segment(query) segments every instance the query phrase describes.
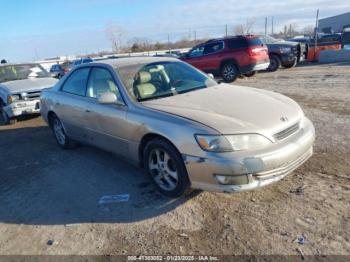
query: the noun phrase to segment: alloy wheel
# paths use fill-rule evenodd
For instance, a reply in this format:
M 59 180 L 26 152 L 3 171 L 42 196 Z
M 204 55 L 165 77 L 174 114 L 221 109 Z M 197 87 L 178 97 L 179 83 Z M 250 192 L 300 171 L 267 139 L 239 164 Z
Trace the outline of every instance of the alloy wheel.
M 64 145 L 66 141 L 66 136 L 62 125 L 59 119 L 55 118 L 57 119 L 54 119 L 53 126 L 55 136 L 57 140 L 60 145 Z
M 167 152 L 162 149 L 156 148 L 151 151 L 148 162 L 150 172 L 155 183 L 162 189 L 166 191 L 170 191 L 175 189 L 178 183 L 178 173 L 175 162 L 169 155 Z
M 235 68 L 234 70 L 233 66 L 229 65 L 225 65 L 223 69 L 223 77 L 225 80 L 230 81 L 234 79 L 235 75 Z

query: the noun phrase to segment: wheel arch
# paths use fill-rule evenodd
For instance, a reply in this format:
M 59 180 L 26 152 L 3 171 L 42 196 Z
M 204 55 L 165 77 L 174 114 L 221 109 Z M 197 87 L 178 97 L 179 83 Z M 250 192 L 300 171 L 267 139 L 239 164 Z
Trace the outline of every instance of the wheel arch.
M 158 138 L 166 141 L 173 146 L 180 155 L 182 155 L 181 154 L 175 144 L 172 142 L 166 137 L 160 134 L 156 133 L 146 133 L 142 138 L 139 144 L 138 151 L 138 157 L 140 166 L 143 167 L 144 154 L 144 150 L 147 144 L 151 141 Z
M 239 72 L 241 71 L 240 68 L 239 64 L 236 59 L 232 58 L 227 58 L 223 60 L 222 60 L 220 64 L 220 71 L 224 65 L 228 63 L 230 63 L 234 64 Z
M 47 114 L 47 121 L 50 127 L 52 127 L 52 117 L 55 117 L 53 116 L 57 117 L 57 116 L 55 112 L 51 110 L 49 110 Z

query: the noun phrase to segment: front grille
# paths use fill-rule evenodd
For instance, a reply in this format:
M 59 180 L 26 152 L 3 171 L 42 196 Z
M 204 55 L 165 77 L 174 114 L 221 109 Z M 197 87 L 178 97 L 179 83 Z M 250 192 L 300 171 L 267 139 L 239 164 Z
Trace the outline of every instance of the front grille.
M 288 137 L 298 131 L 300 127 L 300 123 L 299 122 L 295 124 L 280 132 L 275 134 L 274 137 L 274 138 L 278 140 L 282 140 Z
M 40 96 L 41 92 L 39 91 L 35 91 L 31 92 L 27 92 L 25 98 L 28 100 L 38 99 Z

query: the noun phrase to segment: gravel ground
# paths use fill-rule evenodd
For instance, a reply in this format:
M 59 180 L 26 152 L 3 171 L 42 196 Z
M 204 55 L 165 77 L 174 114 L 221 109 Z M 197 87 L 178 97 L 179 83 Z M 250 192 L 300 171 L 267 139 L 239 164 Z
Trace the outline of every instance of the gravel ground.
M 12 126 L 0 126 L 0 254 L 156 254 L 196 254 L 216 255 L 229 254 L 321 254 L 326 255 L 337 254 L 350 255 L 350 249 L 350 89 L 350 64 L 336 65 L 321 65 L 304 66 L 272 73 L 262 73 L 252 78 L 239 79 L 235 84 L 267 89 L 283 93 L 299 102 L 316 127 L 317 137 L 314 156 L 300 168 L 278 183 L 260 190 L 236 194 L 197 192 L 176 200 L 170 200 L 157 193 L 139 168 L 130 165 L 113 155 L 91 147 L 81 146 L 75 150 L 65 151 L 58 148 L 50 131 L 40 117 L 25 119 Z M 131 194 L 129 201 L 111 204 L 98 204 L 99 200 L 103 195 Z M 305 244 L 295 243 L 298 237 L 304 237 Z

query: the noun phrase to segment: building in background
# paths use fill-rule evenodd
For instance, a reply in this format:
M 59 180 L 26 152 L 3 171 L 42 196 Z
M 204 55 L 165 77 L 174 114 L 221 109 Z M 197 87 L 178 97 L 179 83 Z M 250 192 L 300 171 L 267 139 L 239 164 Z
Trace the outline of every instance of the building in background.
M 319 31 L 322 32 L 327 33 L 331 33 L 342 32 L 345 27 L 350 27 L 350 12 L 342 14 L 339 15 L 321 19 L 319 21 Z

